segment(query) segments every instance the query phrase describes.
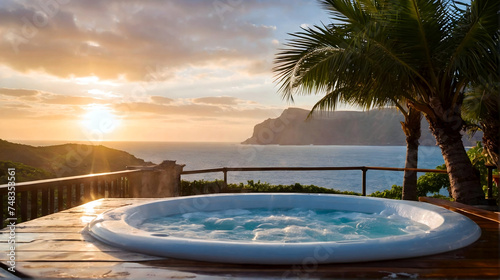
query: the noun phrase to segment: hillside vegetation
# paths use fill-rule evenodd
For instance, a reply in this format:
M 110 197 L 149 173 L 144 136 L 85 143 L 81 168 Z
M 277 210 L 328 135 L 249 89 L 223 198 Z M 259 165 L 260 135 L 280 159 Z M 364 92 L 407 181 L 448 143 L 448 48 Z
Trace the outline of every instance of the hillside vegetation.
M 150 165 L 151 163 L 138 158 L 124 151 L 113 149 L 100 145 L 68 144 L 38 147 L 27 145 L 13 143 L 4 140 L 0 140 L 0 161 L 3 172 L 6 168 L 15 167 L 17 172 L 17 182 L 51 178 L 72 176 L 125 170 L 127 166 L 134 166 Z M 0 174 L 0 179 L 3 179 Z

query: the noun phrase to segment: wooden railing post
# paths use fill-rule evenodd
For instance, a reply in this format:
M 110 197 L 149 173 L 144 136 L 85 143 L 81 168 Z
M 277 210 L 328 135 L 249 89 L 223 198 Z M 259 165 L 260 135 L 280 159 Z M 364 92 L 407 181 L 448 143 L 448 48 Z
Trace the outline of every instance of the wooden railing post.
M 223 186 L 224 189 L 227 189 L 228 185 L 227 173 L 228 171 L 226 167 L 224 167 L 223 170 L 224 179 Z
M 63 198 L 64 192 L 64 187 L 59 185 L 58 187 L 57 185 L 57 190 L 58 194 L 57 196 L 58 200 L 57 205 L 57 210 L 58 212 L 63 210 L 64 208 L 64 196 Z
M 51 214 L 55 212 L 55 190 L 54 188 L 50 188 L 49 191 L 49 203 L 48 214 Z
M 362 170 L 362 196 L 366 196 L 366 174 L 368 169 L 365 167 L 364 167 L 360 170 Z
M 164 161 L 160 164 L 152 167 L 132 166 L 127 167 L 127 169 L 135 170 L 137 169 L 142 170 L 141 175 L 141 183 L 139 187 L 135 185 L 134 197 L 144 198 L 167 197 L 172 197 L 179 196 L 180 182 L 180 175 L 184 166 L 185 165 L 176 164 L 176 161 Z
M 21 192 L 21 218 L 23 222 L 28 220 L 28 193 L 27 191 L 25 192 Z M 3 212 L 3 207 L 2 210 Z
M 85 203 L 91 201 L 91 194 L 90 196 L 91 184 L 92 184 L 91 181 L 88 181 L 83 183 L 83 202 Z
M 493 170 L 495 167 L 496 166 L 486 165 L 487 169 L 487 195 L 488 199 L 493 199 Z
M 38 189 L 36 189 L 31 191 L 31 195 L 30 198 L 31 202 L 30 206 L 31 208 L 31 212 L 30 219 L 34 219 L 37 218 L 38 214 Z
M 49 193 L 48 189 L 43 189 L 42 192 L 42 216 L 48 215 L 49 213 Z

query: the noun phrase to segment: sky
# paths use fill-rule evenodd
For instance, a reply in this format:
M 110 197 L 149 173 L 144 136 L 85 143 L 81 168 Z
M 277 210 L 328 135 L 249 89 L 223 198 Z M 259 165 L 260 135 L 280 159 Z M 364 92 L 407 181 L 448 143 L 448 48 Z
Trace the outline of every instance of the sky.
M 1 0 L 0 6 L 0 139 L 14 140 L 111 141 L 239 142 L 251 136 L 254 125 L 268 118 L 276 118 L 287 107 L 311 108 L 318 96 L 298 97 L 293 104 L 281 98 L 272 70 L 274 56 L 290 36 L 286 33 L 299 32 L 300 28 L 330 22 L 327 14 L 315 0 L 54 0 L 37 1 L 27 0 Z

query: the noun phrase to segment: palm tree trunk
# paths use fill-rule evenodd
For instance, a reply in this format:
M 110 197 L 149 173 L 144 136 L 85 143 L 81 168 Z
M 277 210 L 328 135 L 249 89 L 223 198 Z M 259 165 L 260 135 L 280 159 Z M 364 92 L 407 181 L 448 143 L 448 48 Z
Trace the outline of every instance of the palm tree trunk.
M 405 168 L 418 168 L 418 157 L 419 139 L 421 135 L 421 122 L 422 114 L 418 111 L 412 107 L 408 107 L 408 113 L 405 117 L 405 121 L 401 122 L 403 130 L 406 136 L 406 143 L 407 147 L 406 154 Z M 418 200 L 417 189 L 417 171 L 405 171 L 404 174 L 402 200 Z
M 431 130 L 437 141 L 437 143 L 441 149 L 442 153 L 450 180 L 451 192 L 454 199 L 458 202 L 473 205 L 480 204 L 484 204 L 484 193 L 481 188 L 478 171 L 474 169 L 466 152 L 462 140 L 462 136 L 460 132 L 462 127 L 462 119 L 460 115 L 460 109 L 450 113 L 451 110 L 446 110 L 447 114 L 435 114 L 433 119 L 426 115 Z
M 484 122 L 482 125 L 483 129 L 483 136 L 482 141 L 485 148 L 487 152 L 490 156 L 493 162 L 496 166 L 500 171 L 500 162 L 499 157 L 500 149 L 499 145 L 500 139 L 500 125 L 498 120 L 488 123 Z

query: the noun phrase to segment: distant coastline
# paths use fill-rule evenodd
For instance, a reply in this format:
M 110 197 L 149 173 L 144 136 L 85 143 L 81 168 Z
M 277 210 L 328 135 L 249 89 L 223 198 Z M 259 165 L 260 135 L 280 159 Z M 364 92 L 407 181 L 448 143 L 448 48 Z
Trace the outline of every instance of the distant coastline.
M 382 109 L 363 112 L 357 111 L 340 111 L 315 113 L 312 117 L 308 118 L 309 111 L 297 108 L 287 108 L 278 118 L 266 120 L 256 125 L 251 137 L 242 142 L 242 144 L 261 145 L 348 145 L 371 146 L 406 146 L 405 136 L 401 128 L 402 114 L 394 109 Z M 436 140 L 430 132 L 426 119 L 422 119 L 422 135 L 419 141 L 421 146 L 436 146 Z M 471 139 L 464 135 L 463 140 L 465 146 L 475 146 L 475 142 L 481 140 L 482 134 L 478 133 Z

